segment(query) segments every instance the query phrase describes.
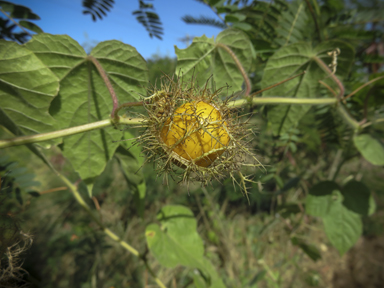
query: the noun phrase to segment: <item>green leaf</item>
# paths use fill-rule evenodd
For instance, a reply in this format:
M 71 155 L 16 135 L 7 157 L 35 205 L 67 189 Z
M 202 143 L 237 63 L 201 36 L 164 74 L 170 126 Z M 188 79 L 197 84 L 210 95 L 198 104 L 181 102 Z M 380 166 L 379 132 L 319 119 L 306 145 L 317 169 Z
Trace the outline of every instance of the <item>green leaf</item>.
M 177 205 L 169 205 L 162 208 L 157 218 L 161 225 L 151 224 L 146 227 L 146 237 L 148 246 L 151 252 L 156 258 L 160 264 L 166 267 L 174 267 L 178 265 L 199 269 L 202 273 L 207 274 L 205 278 L 210 278 L 210 287 L 225 287 L 211 263 L 203 256 L 204 252 L 203 242 L 196 231 L 197 223 L 191 210 L 185 207 Z
M 133 153 L 122 146 L 119 146 L 116 150 L 115 156 L 118 160 L 121 167 L 121 169 L 126 180 L 128 184 L 132 186 L 136 186 L 143 182 L 143 175 L 141 169 L 140 171 L 141 165 L 136 158 L 134 153 Z
M 335 182 L 331 181 L 324 181 L 319 183 L 318 183 L 311 188 L 305 200 L 305 205 L 306 212 L 310 215 L 317 217 L 324 217 L 328 215 L 331 206 L 333 202 L 332 195 L 333 191 L 341 190 Z
M 40 18 L 39 16 L 35 14 L 27 7 L 21 5 L 17 5 L 9 2 L 7 1 L 0 1 L 0 6 L 5 12 L 9 12 L 11 17 L 13 18 L 22 19 L 39 20 Z
M 246 18 L 246 16 L 240 13 L 230 13 L 225 15 L 225 22 L 240 22 L 245 20 Z
M 225 91 L 229 94 L 241 90 L 244 80 L 232 57 L 222 46 L 228 47 L 237 57 L 245 71 L 249 71 L 252 61 L 252 51 L 251 43 L 245 33 L 239 30 L 233 29 L 228 29 L 221 32 L 217 37 L 216 41 L 212 38 L 208 38 L 204 35 L 201 37 L 196 37 L 188 48 L 184 49 L 180 49 L 175 46 L 175 50 L 178 60 L 176 71 L 180 71 L 182 75 L 189 78 L 195 76 L 200 86 L 203 86 L 212 74 L 217 88 L 229 87 L 228 92 L 226 88 Z
M 248 24 L 249 23 L 239 22 L 235 22 L 237 23 L 233 23 L 232 26 L 234 28 L 240 29 L 245 31 L 249 31 L 253 28 L 252 25 Z
M 305 33 L 308 28 L 309 20 L 308 16 L 305 10 L 306 5 L 304 1 L 294 1 L 288 4 L 288 10 L 282 13 L 279 18 L 279 25 L 276 31 L 279 37 L 276 40 L 276 42 L 283 46 L 290 43 L 294 43 L 305 40 L 306 33 Z
M 109 118 L 112 108 L 112 100 L 107 87 L 96 68 L 81 46 L 77 42 L 65 35 L 38 34 L 27 45 L 60 79 L 61 88 L 59 95 L 53 102 L 50 110 L 57 122 L 56 129 L 62 129 L 74 126 L 81 125 Z M 114 40 L 100 43 L 92 50 L 91 56 L 96 58 L 106 73 L 121 103 L 139 99 L 139 94 L 144 95 L 148 79 L 146 63 L 140 54 L 131 46 Z M 63 153 L 87 185 L 91 185 L 96 177 L 103 171 L 107 162 L 113 155 L 119 144 L 112 141 L 121 139 L 122 132 L 111 127 L 102 130 L 92 131 L 64 138 Z
M 23 21 L 19 21 L 19 24 L 25 28 L 26 28 L 36 33 L 43 33 L 43 31 L 40 27 L 33 23 L 28 21 L 22 20 Z
M 341 41 L 334 40 L 325 42 L 313 49 L 309 43 L 297 43 L 282 47 L 269 59 L 265 69 L 261 85 L 263 89 L 280 82 L 301 72 L 306 71 L 304 75 L 295 78 L 263 93 L 263 97 L 277 96 L 281 97 L 314 98 L 320 96 L 319 91 L 319 80 L 324 80 L 327 76 L 321 67 L 316 63 L 315 59 L 324 59 L 326 64 L 331 63 L 331 58 L 326 53 L 339 47 L 344 58 L 339 58 L 337 73 L 341 75 L 346 75 L 350 68 L 353 61 L 354 50 L 350 45 Z M 288 132 L 290 128 L 295 127 L 303 116 L 307 113 L 310 107 L 309 105 L 276 105 L 272 106 L 268 106 L 268 120 L 275 135 L 283 134 Z
M 361 218 L 359 215 L 348 209 L 342 204 L 342 197 L 341 193 L 337 191 L 334 195 L 337 198 L 333 200 L 328 213 L 323 219 L 324 226 L 325 232 L 328 238 L 334 247 L 339 251 L 340 255 L 342 255 L 347 251 L 355 244 L 362 233 L 362 223 Z
M 59 88 L 59 80 L 31 51 L 13 42 L 0 40 L 0 108 L 5 115 L 0 118 L 0 123 L 18 135 L 27 134 L 43 133 L 53 130 L 54 119 L 48 114 L 48 109 L 53 98 L 58 92 Z
M 367 216 L 369 211 L 370 205 L 370 198 L 371 196 L 370 191 L 367 186 L 360 182 L 352 180 L 345 185 L 342 190 L 342 194 L 344 198 L 343 205 L 350 210 L 354 212 L 363 216 Z
M 368 134 L 358 134 L 360 135 L 355 135 L 353 139 L 355 145 L 358 150 L 367 161 L 374 165 L 384 165 L 384 147 L 382 143 L 377 139 Z
M 126 180 L 129 187 L 133 189 L 135 205 L 140 216 L 143 217 L 144 213 L 144 209 L 146 190 L 146 185 L 143 174 L 142 169 L 144 162 L 144 158 L 141 154 L 141 147 L 136 145 L 134 146 L 132 145 L 132 141 L 125 141 L 118 147 L 116 151 L 115 156 L 117 158 L 121 168 L 121 170 Z M 125 131 L 124 138 L 127 139 L 132 139 L 133 135 Z

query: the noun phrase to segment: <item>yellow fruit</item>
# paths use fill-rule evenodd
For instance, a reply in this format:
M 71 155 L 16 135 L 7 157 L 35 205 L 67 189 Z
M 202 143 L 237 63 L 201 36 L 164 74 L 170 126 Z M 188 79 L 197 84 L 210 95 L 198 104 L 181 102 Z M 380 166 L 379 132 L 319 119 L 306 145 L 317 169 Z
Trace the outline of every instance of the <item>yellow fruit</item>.
M 194 101 L 184 104 L 177 108 L 172 118 L 167 119 L 161 131 L 160 135 L 161 139 L 172 151 L 178 155 L 175 160 L 181 160 L 181 165 L 194 160 L 195 164 L 202 167 L 207 167 L 211 165 L 215 159 L 221 155 L 225 149 L 211 152 L 213 150 L 227 147 L 230 138 L 225 128 L 227 123 L 222 120 L 222 116 L 219 110 L 211 104 L 200 101 Z M 205 154 L 203 158 L 195 160 Z

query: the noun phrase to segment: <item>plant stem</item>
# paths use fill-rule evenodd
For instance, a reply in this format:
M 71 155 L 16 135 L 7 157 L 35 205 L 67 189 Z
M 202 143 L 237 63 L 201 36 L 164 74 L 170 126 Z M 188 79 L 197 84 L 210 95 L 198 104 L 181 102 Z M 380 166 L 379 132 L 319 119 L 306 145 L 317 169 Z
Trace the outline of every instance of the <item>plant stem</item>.
M 304 71 L 300 73 L 286 79 L 270 86 L 260 90 L 251 94 L 250 97 L 252 97 L 263 92 L 271 89 L 280 85 L 293 79 L 306 73 L 306 71 Z
M 51 170 L 67 185 L 76 200 L 83 208 L 94 221 L 95 221 L 105 234 L 118 243 L 124 248 L 130 252 L 144 261 L 145 265 L 159 287 L 166 288 L 164 284 L 157 278 L 155 274 L 150 267 L 145 258 L 140 255 L 139 251 L 134 248 L 127 243 L 105 226 L 99 219 L 91 210 L 91 209 L 84 200 L 80 194 L 76 186 L 69 181 L 69 180 L 50 165 Z
M 247 104 L 258 105 L 275 105 L 280 104 L 301 105 L 331 105 L 337 103 L 337 99 L 333 98 L 321 98 L 317 99 L 305 98 L 298 98 L 276 97 L 257 97 L 250 99 L 241 99 L 232 101 L 228 103 L 229 107 L 237 107 L 242 106 Z
M 331 77 L 334 82 L 336 83 L 340 90 L 338 96 L 337 95 L 338 100 L 341 100 L 344 94 L 345 90 L 345 89 L 342 83 L 341 82 L 325 63 L 319 58 L 317 56 L 313 57 L 313 58 L 322 69 L 330 76 L 327 77 Z
M 368 122 L 362 125 L 361 128 L 363 128 L 363 129 L 370 126 L 370 125 L 382 122 L 384 122 L 384 118 L 380 118 L 380 119 L 375 120 L 372 122 Z
M 111 96 L 113 104 L 113 108 L 111 114 L 111 118 L 115 120 L 113 121 L 117 121 L 118 120 L 118 116 L 115 112 L 118 107 L 118 100 L 116 94 L 110 81 L 107 74 L 97 59 L 92 56 L 88 56 L 87 59 L 91 61 L 96 67 L 106 86 Z
M 17 22 L 2 9 L 0 9 L 0 13 L 1 12 L 16 25 L 24 32 L 29 36 L 32 37 L 32 35 L 26 30 L 25 30 L 23 26 L 22 26 Z
M 379 80 L 384 78 L 384 76 L 380 76 L 382 77 L 378 77 L 362 85 L 351 93 L 343 98 L 342 100 L 344 101 L 352 96 L 362 89 L 371 84 Z
M 32 143 L 36 143 L 54 139 L 67 136 L 78 134 L 97 129 L 108 127 L 113 125 L 111 119 L 108 119 L 96 122 L 78 126 L 56 131 L 45 133 L 18 137 L 4 140 L 0 140 L 0 149 L 12 146 L 22 145 Z M 139 118 L 120 118 L 118 122 L 120 124 L 124 124 L 133 125 L 142 123 L 143 119 Z
M 360 124 L 354 119 L 352 118 L 342 105 L 338 105 L 337 109 L 340 114 L 346 121 L 354 130 L 358 130 L 360 128 Z
M 227 45 L 220 43 L 219 43 L 215 46 L 222 48 L 231 56 L 243 77 L 245 82 L 246 88 L 245 93 L 246 97 L 251 91 L 251 83 L 245 70 L 241 63 L 235 54 Z

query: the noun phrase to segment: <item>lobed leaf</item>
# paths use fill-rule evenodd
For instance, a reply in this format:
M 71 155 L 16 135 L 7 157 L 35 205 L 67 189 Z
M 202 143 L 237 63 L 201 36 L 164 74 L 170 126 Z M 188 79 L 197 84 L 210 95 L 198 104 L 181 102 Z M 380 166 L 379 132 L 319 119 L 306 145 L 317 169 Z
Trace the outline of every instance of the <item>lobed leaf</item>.
M 265 91 L 262 95 L 268 97 L 273 96 L 303 98 L 314 98 L 319 96 L 319 80 L 324 80 L 328 76 L 317 63 L 315 59 L 323 59 L 326 64 L 331 63 L 332 59 L 326 53 L 339 47 L 342 57 L 339 56 L 337 74 L 342 76 L 347 75 L 353 61 L 354 50 L 350 45 L 344 42 L 334 40 L 325 42 L 314 48 L 308 43 L 297 43 L 282 47 L 269 59 L 265 69 L 261 85 L 263 89 L 295 75 L 301 72 L 306 71 L 304 75 L 295 78 L 270 90 Z M 268 120 L 275 135 L 284 134 L 297 125 L 302 117 L 308 112 L 310 106 L 300 105 L 275 105 L 268 107 Z
M 155 224 L 151 224 L 147 226 L 145 235 L 149 249 L 160 263 L 162 265 L 166 267 L 174 267 L 178 265 L 199 269 L 203 274 L 207 273 L 205 279 L 210 278 L 210 287 L 225 287 L 211 263 L 203 256 L 204 249 L 202 240 L 196 231 L 197 223 L 191 210 L 185 207 L 177 205 L 169 205 L 162 208 L 157 218 L 161 225 Z
M 337 198 L 333 201 L 328 214 L 323 218 L 325 232 L 328 238 L 334 247 L 339 251 L 340 255 L 343 255 L 347 251 L 355 244 L 362 233 L 362 224 L 361 217 L 356 213 L 346 208 L 342 203 L 342 197 L 340 192 L 336 192 Z
M 89 123 L 109 118 L 113 106 L 111 97 L 105 84 L 95 66 L 78 43 L 66 35 L 38 34 L 26 46 L 36 54 L 60 79 L 60 93 L 54 100 L 50 108 L 50 112 L 57 121 L 56 130 Z M 92 50 L 91 56 L 96 58 L 106 73 L 121 103 L 139 99 L 139 95 L 146 94 L 145 86 L 148 80 L 147 70 L 145 61 L 139 53 L 131 46 L 114 40 L 100 43 Z M 121 139 L 121 132 L 111 127 L 101 130 L 96 130 L 65 138 L 63 142 L 63 155 L 69 159 L 74 168 L 88 185 L 92 184 L 94 180 L 104 169 L 107 162 L 113 155 L 119 144 L 111 141 Z
M 42 133 L 53 130 L 54 120 L 48 113 L 48 109 L 53 98 L 58 93 L 59 87 L 59 80 L 45 64 L 29 50 L 13 42 L 0 40 L 0 108 L 4 114 L 0 120 L 1 123 L 16 135 Z
M 241 90 L 244 79 L 231 55 L 220 45 L 228 46 L 234 53 L 245 70 L 249 72 L 254 54 L 251 43 L 245 33 L 239 30 L 233 29 L 228 29 L 221 32 L 217 37 L 216 41 L 212 38 L 208 38 L 204 35 L 201 37 L 196 37 L 188 48 L 184 49 L 180 49 L 175 46 L 175 50 L 178 60 L 176 71 L 180 71 L 184 77 L 195 77 L 200 86 L 204 86 L 208 78 L 212 76 L 217 88 L 228 87 L 225 91 L 231 94 Z

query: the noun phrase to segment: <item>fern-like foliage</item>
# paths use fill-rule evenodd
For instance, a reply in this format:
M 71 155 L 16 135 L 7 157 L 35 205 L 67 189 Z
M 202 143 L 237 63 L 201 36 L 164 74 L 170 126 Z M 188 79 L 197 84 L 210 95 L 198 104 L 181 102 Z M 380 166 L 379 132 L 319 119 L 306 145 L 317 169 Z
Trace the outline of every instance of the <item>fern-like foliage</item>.
M 256 51 L 265 50 L 270 50 L 278 47 L 275 42 L 277 35 L 276 29 L 279 24 L 279 18 L 282 13 L 288 9 L 288 4 L 284 1 L 277 0 L 268 2 L 260 1 L 254 2 L 250 5 L 242 8 L 238 12 L 246 16 L 244 22 L 252 26 L 252 30 L 246 31 L 248 35 L 253 43 Z
M 213 18 L 209 17 L 201 16 L 197 18 L 190 15 L 186 15 L 182 17 L 182 19 L 183 21 L 188 24 L 195 24 L 206 25 L 216 27 L 222 29 L 228 28 L 226 27 L 228 26 L 224 23 Z
M 83 14 L 90 14 L 92 17 L 92 21 L 96 21 L 98 17 L 100 20 L 104 17 L 108 15 L 107 14 L 113 6 L 114 4 L 114 0 L 83 0 L 82 5 L 85 9 L 83 10 Z
M 39 33 L 43 32 L 42 29 L 35 24 L 26 20 L 38 20 L 41 18 L 34 13 L 29 8 L 24 6 L 18 5 L 5 1 L 0 1 L 0 7 L 4 14 L 4 15 L 0 13 L 0 34 L 0 39 L 15 41 L 19 43 L 24 43 L 28 41 L 31 35 L 30 31 L 31 32 Z M 1 18 L 2 16 L 7 18 Z M 19 32 L 17 31 L 19 27 Z
M 292 43 L 298 42 L 304 40 L 310 36 L 310 31 L 309 27 L 314 26 L 309 22 L 309 18 L 307 14 L 305 1 L 300 0 L 289 3 L 288 9 L 281 14 L 279 18 L 278 24 L 278 28 L 276 30 L 278 36 L 275 41 L 277 43 L 282 46 Z
M 148 32 L 150 37 L 152 38 L 154 36 L 159 39 L 161 40 L 162 39 L 161 35 L 163 35 L 163 31 L 162 24 L 158 15 L 154 12 L 153 11 L 153 4 L 147 3 L 141 0 L 139 2 L 140 6 L 139 10 L 134 11 L 132 15 L 136 15 L 136 19 L 145 27 Z

